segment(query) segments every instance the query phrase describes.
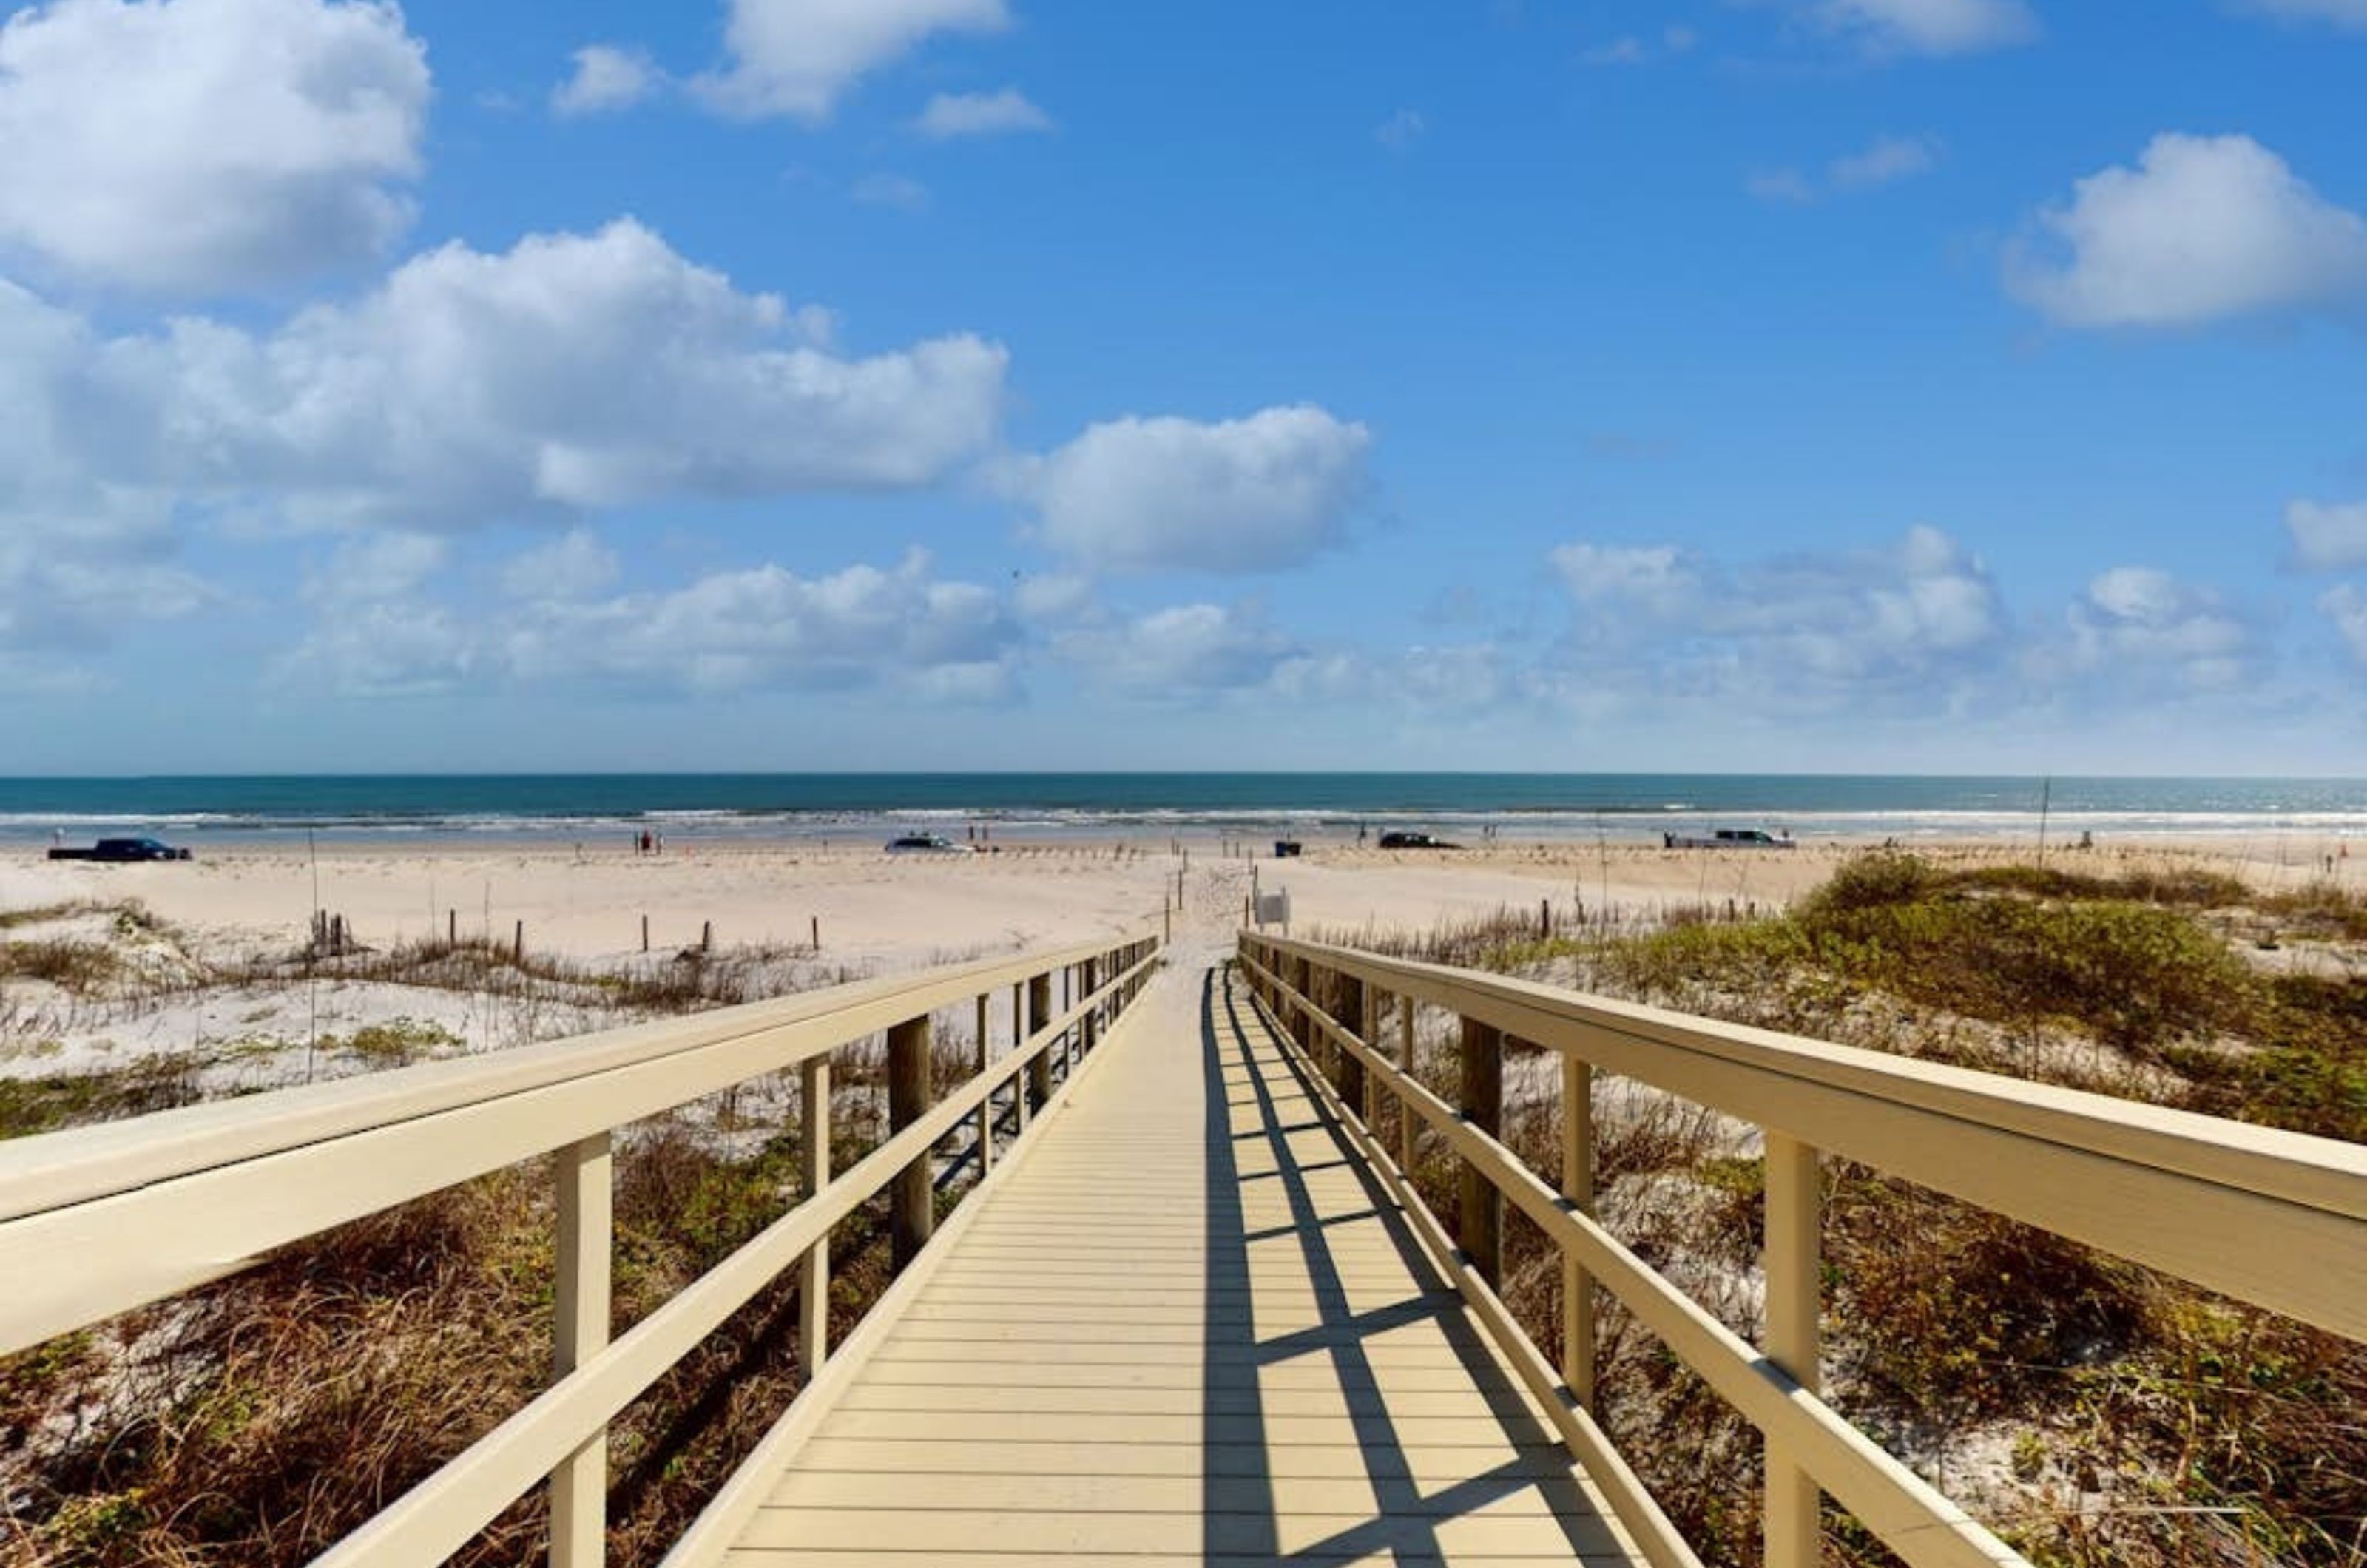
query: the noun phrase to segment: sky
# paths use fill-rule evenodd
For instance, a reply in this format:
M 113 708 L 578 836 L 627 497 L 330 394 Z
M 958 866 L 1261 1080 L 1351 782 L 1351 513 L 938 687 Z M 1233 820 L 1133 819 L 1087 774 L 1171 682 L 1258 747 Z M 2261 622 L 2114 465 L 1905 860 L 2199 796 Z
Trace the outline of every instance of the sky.
M 477 0 L 46 0 L 0 24 L 0 773 L 1067 769 L 2367 773 L 2367 0 L 696 0 L 487 6 Z

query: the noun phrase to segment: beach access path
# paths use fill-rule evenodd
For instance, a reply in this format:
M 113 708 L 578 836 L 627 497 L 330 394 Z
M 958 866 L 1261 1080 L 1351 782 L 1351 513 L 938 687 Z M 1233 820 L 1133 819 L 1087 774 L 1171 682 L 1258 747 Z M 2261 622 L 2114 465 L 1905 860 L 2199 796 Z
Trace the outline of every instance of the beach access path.
M 728 1559 L 742 1566 L 1113 1561 L 1140 1565 L 1385 1562 L 1628 1562 L 1635 1554 L 1603 1503 L 1318 1104 L 1240 985 L 1186 960 L 1169 969 L 1093 1059 L 1050 1136 L 987 1195 L 906 1311 L 822 1410 Z

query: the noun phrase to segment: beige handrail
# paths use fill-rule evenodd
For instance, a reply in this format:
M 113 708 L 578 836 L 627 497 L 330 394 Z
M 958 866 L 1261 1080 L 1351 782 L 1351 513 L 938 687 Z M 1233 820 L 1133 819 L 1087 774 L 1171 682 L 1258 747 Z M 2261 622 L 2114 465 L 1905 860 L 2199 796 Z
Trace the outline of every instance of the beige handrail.
M 441 1560 L 540 1479 L 551 1478 L 553 1564 L 582 1568 L 600 1561 L 606 1424 L 706 1336 L 791 1266 L 816 1300 L 828 1293 L 825 1240 L 832 1225 L 883 1190 L 897 1188 L 900 1245 L 918 1247 L 931 1225 L 926 1187 L 934 1145 L 971 1120 L 991 1140 L 991 1101 L 1009 1093 L 1019 1130 L 1068 1089 L 1047 1070 L 1056 1056 L 1074 1066 L 1138 993 L 1159 961 L 1161 942 L 1146 934 L 951 967 L 507 1052 L 30 1138 L 0 1150 L 0 1354 L 25 1347 L 246 1267 L 273 1248 L 529 1157 L 554 1153 L 560 1224 L 553 1382 L 547 1391 L 328 1553 L 323 1563 L 406 1563 Z M 800 1067 L 807 1149 L 827 1148 L 828 1053 L 882 1031 L 890 1038 L 891 1136 L 837 1178 L 819 1170 L 794 1209 L 612 1343 L 608 1343 L 609 1145 L 615 1130 L 761 1075 Z M 1001 995 L 1010 992 L 1015 1047 L 929 1104 L 928 1020 L 952 1004 Z M 1075 1002 L 1051 1017 L 1049 977 L 1074 978 Z M 823 1351 L 818 1340 L 802 1346 L 810 1371 Z M 818 1335 L 819 1312 L 800 1317 Z
M 1458 1247 L 1443 1258 L 1519 1370 L 1544 1364 L 1493 1295 L 1497 1206 L 1512 1201 L 1559 1247 L 1574 1294 L 1601 1284 L 1765 1436 L 1768 1472 L 1766 1547 L 1769 1568 L 1812 1568 L 1817 1553 L 1817 1492 L 1828 1492 L 1915 1568 L 1968 1568 L 2022 1559 L 1817 1397 L 1818 1159 L 1834 1153 L 2350 1337 L 2367 1339 L 2367 1148 L 1590 998 L 1543 985 L 1244 931 L 1240 954 L 1258 998 L 1309 1061 L 1329 1054 L 1337 1092 L 1319 1069 L 1313 1076 L 1410 1211 L 1421 1209 L 1402 1169 L 1410 1144 L 1385 1151 L 1368 1125 L 1380 1092 L 1445 1138 L 1465 1170 Z M 1750 1347 L 1595 1223 L 1582 1100 L 1596 1068 L 1619 1073 L 1761 1126 L 1767 1149 L 1767 1347 Z M 1507 1037 L 1561 1055 L 1566 1134 L 1560 1187 L 1548 1184 L 1493 1135 L 1501 1100 L 1497 1059 Z M 1410 1077 L 1413 1009 L 1442 1006 L 1463 1021 L 1463 1102 L 1451 1105 Z M 1600 1441 L 1581 1416 L 1591 1400 L 1591 1314 L 1566 1307 L 1569 1346 L 1557 1386 L 1542 1389 L 1575 1450 Z M 1655 1561 L 1676 1561 L 1683 1543 L 1652 1539 L 1666 1521 L 1614 1485 L 1611 1499 Z M 1399 1043 L 1393 1059 L 1376 1021 L 1381 994 L 1398 998 Z M 1444 1232 L 1421 1211 L 1416 1227 L 1444 1247 Z

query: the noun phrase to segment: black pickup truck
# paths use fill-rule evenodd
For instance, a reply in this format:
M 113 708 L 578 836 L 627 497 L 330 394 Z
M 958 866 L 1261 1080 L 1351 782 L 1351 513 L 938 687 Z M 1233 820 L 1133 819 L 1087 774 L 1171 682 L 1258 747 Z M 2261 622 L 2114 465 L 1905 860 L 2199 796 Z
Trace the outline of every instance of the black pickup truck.
M 189 849 L 173 847 L 153 838 L 109 838 L 98 840 L 91 848 L 51 848 L 47 857 L 53 861 L 89 861 L 108 863 L 127 863 L 165 861 L 187 861 L 193 858 Z

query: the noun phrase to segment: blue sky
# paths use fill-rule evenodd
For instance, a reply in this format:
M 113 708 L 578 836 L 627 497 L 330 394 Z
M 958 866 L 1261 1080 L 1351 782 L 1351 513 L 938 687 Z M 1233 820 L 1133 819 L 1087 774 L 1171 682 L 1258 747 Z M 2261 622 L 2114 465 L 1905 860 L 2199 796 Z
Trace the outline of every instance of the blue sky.
M 1042 0 L 716 0 L 538 7 L 288 0 L 52 0 L 8 14 L 0 58 L 0 772 L 1291 767 L 2360 773 L 2367 714 L 2367 0 L 1754 0 L 1118 6 Z

